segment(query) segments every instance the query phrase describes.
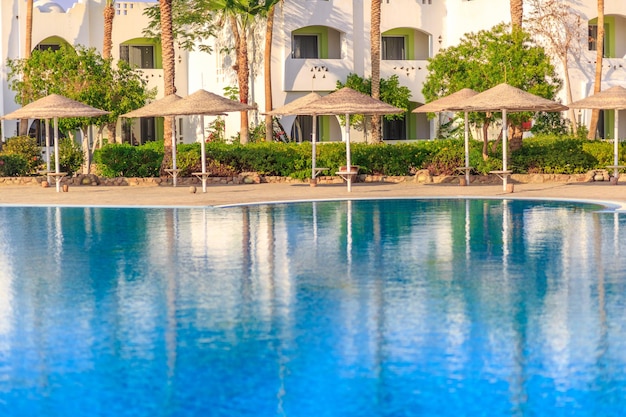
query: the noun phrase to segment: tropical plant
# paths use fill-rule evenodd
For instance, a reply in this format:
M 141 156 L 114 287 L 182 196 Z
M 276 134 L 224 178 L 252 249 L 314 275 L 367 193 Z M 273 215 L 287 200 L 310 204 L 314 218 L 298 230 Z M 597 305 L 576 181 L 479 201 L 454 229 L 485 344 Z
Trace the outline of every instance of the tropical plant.
M 164 79 L 164 96 L 176 93 L 175 80 L 175 61 L 174 40 L 172 10 L 172 0 L 159 0 L 161 38 L 162 56 Z M 162 162 L 161 169 L 161 173 L 164 174 L 166 169 L 172 166 L 171 152 L 173 144 L 172 141 L 172 136 L 174 125 L 174 117 L 166 117 L 164 121 L 164 143 L 165 155 Z
M 512 28 L 522 29 L 523 20 L 523 0 L 510 0 L 510 4 L 511 24 Z
M 265 78 L 264 82 L 265 104 L 265 109 L 266 113 L 264 121 L 265 123 L 265 141 L 270 142 L 273 140 L 273 126 L 272 117 L 269 113 L 272 109 L 273 102 L 272 93 L 272 84 L 271 80 L 272 76 L 272 53 L 273 31 L 273 25 L 275 9 L 275 4 L 272 4 L 269 9 L 267 14 L 266 21 L 264 60 L 264 70 Z
M 111 57 L 112 43 L 112 37 L 113 23 L 115 15 L 115 0 L 106 0 L 105 6 L 103 11 L 104 23 L 103 50 L 102 55 L 105 60 Z
M 24 59 L 28 59 L 31 55 L 32 47 L 33 17 L 33 6 L 34 8 L 33 0 L 27 0 L 26 7 L 26 29 L 24 47 Z M 29 122 L 28 119 L 21 119 L 19 125 L 19 135 L 27 135 L 28 133 Z M 23 104 L 27 104 L 31 101 L 26 97 Z
M 380 99 L 380 70 L 381 48 L 381 35 L 380 31 L 381 19 L 381 0 L 371 0 L 370 46 L 371 50 L 371 96 L 375 99 Z M 374 115 L 371 120 L 372 136 L 372 142 L 379 143 L 382 141 L 380 117 Z
M 22 158 L 23 163 L 18 164 L 24 166 L 24 172 L 18 172 L 21 174 L 32 174 L 42 165 L 41 151 L 37 143 L 36 139 L 26 136 L 17 136 L 8 139 L 3 148 L 1 155 L 11 155 L 17 158 Z M 14 173 L 10 175 L 16 175 Z

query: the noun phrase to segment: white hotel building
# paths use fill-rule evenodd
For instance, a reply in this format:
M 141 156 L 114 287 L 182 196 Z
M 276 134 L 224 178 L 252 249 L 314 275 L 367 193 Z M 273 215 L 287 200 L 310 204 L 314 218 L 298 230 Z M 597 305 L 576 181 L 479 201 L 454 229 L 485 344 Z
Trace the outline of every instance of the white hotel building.
M 353 73 L 366 77 L 370 77 L 370 2 L 361 0 L 289 0 L 279 4 L 275 14 L 272 65 L 273 109 L 313 91 L 324 94 L 335 89 L 337 81 L 345 81 L 348 74 Z M 423 105 L 422 85 L 427 75 L 427 59 L 437 54 L 440 49 L 458 43 L 465 33 L 488 29 L 498 23 L 510 21 L 509 0 L 383 0 L 381 25 L 382 39 L 381 77 L 398 76 L 401 83 L 411 89 L 413 106 Z M 67 10 L 49 0 L 37 0 L 33 20 L 33 45 L 37 48 L 58 45 L 63 42 L 102 49 L 104 0 L 79 0 Z M 160 45 L 145 38 L 142 32 L 148 22 L 142 11 L 155 3 L 117 1 L 113 30 L 113 58 L 126 59 L 140 68 L 150 87 L 158 87 L 158 97 L 162 97 L 163 83 Z M 216 40 L 213 54 L 176 48 L 176 87 L 179 95 L 186 96 L 201 88 L 223 95 L 224 87 L 236 86 L 236 77 L 232 66 L 234 57 L 219 52 L 232 38 L 225 29 L 223 36 Z M 6 59 L 23 57 L 26 8 L 26 0 L 2 0 L 0 7 L 0 46 L 2 86 L 0 90 L 0 115 L 18 109 L 8 85 Z M 622 0 L 605 0 L 606 46 L 603 89 L 616 85 L 626 85 L 626 3 Z M 434 137 L 434 123 L 421 114 L 408 113 L 404 121 L 384 124 L 384 137 L 386 141 L 428 139 Z M 250 38 L 251 64 L 251 99 L 261 110 L 265 108 L 263 63 L 264 27 L 258 27 Z M 574 100 L 588 96 L 593 89 L 595 51 L 585 50 L 579 58 L 572 58 L 571 71 Z M 133 134 L 142 141 L 154 140 L 162 135 L 162 121 L 158 119 L 142 119 L 134 121 Z M 340 141 L 343 133 L 337 117 L 320 117 L 318 128 L 321 141 Z M 180 118 L 178 141 L 188 143 L 202 138 L 198 117 Z M 293 129 L 295 116 L 280 119 L 286 130 L 309 141 L 310 118 L 300 117 L 301 130 Z M 592 28 L 597 15 L 595 0 L 581 0 L 578 6 Z M 614 111 L 606 111 L 603 115 L 605 137 L 613 137 Z M 227 138 L 239 130 L 239 114 L 231 114 L 226 118 Z M 17 134 L 17 121 L 3 121 L 2 137 L 6 138 Z M 250 121 L 262 123 L 263 115 L 252 111 Z M 583 110 L 577 114 L 583 122 L 589 119 L 591 113 Z M 620 120 L 620 136 L 626 136 L 626 120 Z M 366 140 L 356 133 L 351 139 Z M 626 118 L 626 113 L 619 112 L 620 119 Z

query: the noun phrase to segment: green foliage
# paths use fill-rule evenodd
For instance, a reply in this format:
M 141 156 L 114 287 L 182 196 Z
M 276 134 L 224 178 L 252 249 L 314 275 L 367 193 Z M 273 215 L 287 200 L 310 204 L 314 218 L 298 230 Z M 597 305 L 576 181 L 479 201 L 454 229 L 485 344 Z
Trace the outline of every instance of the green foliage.
M 132 146 L 128 144 L 107 144 L 102 148 L 94 152 L 94 160 L 101 175 L 112 178 L 115 177 L 155 177 L 159 175 L 160 167 L 163 157 L 163 147 L 156 144 L 151 144 L 139 146 Z
M 463 140 L 447 139 L 394 145 L 351 143 L 352 164 L 361 166 L 361 173 L 388 176 L 405 176 L 414 174 L 417 170 L 428 169 L 432 175 L 457 175 L 456 168 L 465 165 Z M 211 142 L 206 143 L 207 172 L 215 176 L 233 176 L 239 173 L 253 171 L 262 175 L 290 177 L 301 179 L 310 178 L 312 145 L 308 142 L 300 143 L 259 142 L 246 145 Z M 557 173 L 568 174 L 583 173 L 613 164 L 613 143 L 605 141 L 593 141 L 550 135 L 525 139 L 522 149 L 510 153 L 509 166 L 516 173 Z M 121 176 L 134 177 L 159 175 L 159 168 L 163 152 L 162 141 L 138 147 L 115 144 L 107 145 L 95 153 L 94 159 L 103 175 L 111 177 Z M 317 166 L 329 168 L 330 175 L 346 164 L 345 144 L 341 142 L 319 143 L 316 149 Z M 502 169 L 502 148 L 498 146 L 492 157 L 482 160 L 482 141 L 470 140 L 470 163 L 475 173 L 484 175 L 493 170 Z M 177 166 L 182 177 L 201 170 L 200 153 L 200 143 L 178 145 L 177 152 Z M 626 145 L 620 148 L 620 161 L 626 161 Z M 19 161 L 11 161 L 7 163 L 19 166 Z
M 552 174 L 556 173 L 567 174 L 583 173 L 598 167 L 598 160 L 590 153 L 585 151 L 583 147 L 585 140 L 577 139 L 559 139 L 559 137 L 549 136 L 544 136 L 525 141 L 524 146 L 519 150 L 511 154 L 511 167 L 515 172 L 522 173 L 539 173 Z
M 153 97 L 156 92 L 146 90 L 147 81 L 141 77 L 140 72 L 131 68 L 121 60 L 117 68 L 113 68 L 110 60 L 106 60 L 93 48 L 88 48 L 78 45 L 75 49 L 65 44 L 58 50 L 35 50 L 29 59 L 8 59 L 10 87 L 16 93 L 16 101 L 23 105 L 53 93 L 111 112 L 110 114 L 95 118 L 59 118 L 59 128 L 63 131 L 72 130 L 94 124 L 99 126 L 115 123 L 119 115 L 143 106 L 147 100 Z
M 442 50 L 429 60 L 427 68 L 429 72 L 422 90 L 427 103 L 466 88 L 470 88 L 478 92 L 482 92 L 499 84 L 505 82 L 513 86 L 548 99 L 554 99 L 562 84 L 553 65 L 543 49 L 535 44 L 530 35 L 521 30 L 510 30 L 509 25 L 501 24 L 489 30 L 466 34 L 459 44 Z M 511 124 L 518 125 L 531 117 L 532 113 L 511 113 L 507 119 Z M 487 113 L 472 113 L 469 118 L 472 123 L 481 124 L 495 115 Z
M 12 155 L 17 156 L 23 160 L 23 163 L 19 163 L 15 157 L 8 163 L 12 166 L 17 167 L 23 165 L 23 171 L 19 173 L 20 175 L 27 174 L 33 174 L 40 168 L 42 163 L 41 150 L 37 143 L 36 139 L 26 136 L 17 136 L 8 139 L 6 143 L 4 144 L 0 155 Z
M 67 172 L 70 176 L 74 173 L 80 170 L 84 160 L 84 156 L 79 145 L 75 141 L 70 138 L 64 138 L 59 140 L 59 160 L 60 170 L 63 172 Z
M 27 163 L 26 159 L 22 155 L 14 154 L 8 154 L 0 153 L 0 176 L 5 177 L 17 176 L 21 176 L 27 174 L 28 170 Z
M 400 85 L 399 79 L 396 74 L 387 79 L 380 78 L 380 100 L 394 106 L 405 110 L 405 113 L 384 116 L 386 120 L 402 119 L 409 110 L 410 106 L 411 91 L 408 87 Z M 337 89 L 347 87 L 366 95 L 371 95 L 371 77 L 367 79 L 352 73 L 348 75 L 345 84 L 340 81 L 337 82 Z M 364 118 L 363 115 L 352 115 L 350 118 L 350 125 L 358 128 L 362 127 Z M 345 116 L 340 116 L 341 123 L 345 125 Z
M 531 129 L 532 135 L 552 135 L 563 136 L 568 135 L 571 131 L 570 123 L 569 119 L 563 117 L 561 112 L 538 112 L 534 118 L 534 123 Z

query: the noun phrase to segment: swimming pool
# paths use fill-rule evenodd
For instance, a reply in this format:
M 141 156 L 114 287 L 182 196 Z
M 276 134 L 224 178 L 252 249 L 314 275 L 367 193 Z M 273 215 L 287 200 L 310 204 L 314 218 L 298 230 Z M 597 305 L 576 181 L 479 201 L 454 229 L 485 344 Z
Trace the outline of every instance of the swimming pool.
M 152 209 L 0 207 L 0 416 L 292 416 L 624 416 L 626 410 L 626 258 L 621 245 L 626 236 L 625 217 L 593 205 L 558 202 L 502 200 L 403 200 L 319 202 L 224 208 Z

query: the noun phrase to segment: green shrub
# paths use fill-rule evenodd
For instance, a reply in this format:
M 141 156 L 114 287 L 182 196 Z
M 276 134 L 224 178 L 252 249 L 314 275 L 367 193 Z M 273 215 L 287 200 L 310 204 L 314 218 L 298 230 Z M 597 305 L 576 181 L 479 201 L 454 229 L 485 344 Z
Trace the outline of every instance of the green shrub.
M 0 154 L 0 176 L 4 177 L 19 176 L 25 175 L 28 170 L 27 166 L 27 162 L 23 156 L 15 154 Z
M 63 172 L 67 172 L 70 176 L 79 171 L 84 161 L 84 155 L 79 144 L 70 138 L 64 138 L 59 140 L 59 160 L 60 170 Z M 54 153 L 51 157 L 54 158 Z
M 148 143 L 150 144 L 139 146 L 134 146 L 127 144 L 109 144 L 94 152 L 94 160 L 101 175 L 112 178 L 120 176 L 129 177 L 156 177 L 159 175 L 160 167 L 163 157 L 163 149 L 161 145 L 160 152 L 154 149 L 159 149 L 159 143 Z
M 2 155 L 18 155 L 23 158 L 25 165 L 24 171 L 18 175 L 32 174 L 36 173 L 37 170 L 40 169 L 43 161 L 41 155 L 41 149 L 38 145 L 36 139 L 26 136 L 18 136 L 9 138 L 2 148 Z

